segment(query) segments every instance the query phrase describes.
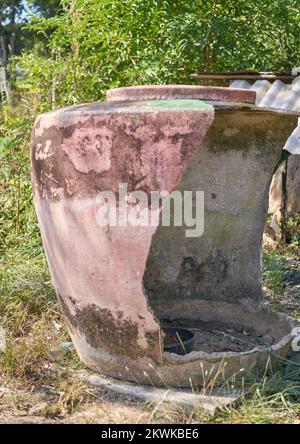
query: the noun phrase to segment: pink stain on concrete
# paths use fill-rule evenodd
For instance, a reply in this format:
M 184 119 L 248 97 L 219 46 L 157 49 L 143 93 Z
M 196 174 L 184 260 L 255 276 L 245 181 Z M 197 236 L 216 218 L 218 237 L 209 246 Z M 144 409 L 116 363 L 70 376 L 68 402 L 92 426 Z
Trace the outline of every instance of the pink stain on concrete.
M 157 109 L 150 103 L 146 105 L 119 105 L 92 104 L 56 111 L 41 116 L 37 121 L 32 143 L 32 163 L 36 210 L 46 253 L 54 285 L 68 320 L 72 337 L 80 354 L 90 366 L 96 351 L 103 354 L 128 353 L 136 347 L 140 356 L 151 356 L 156 360 L 160 358 L 159 325 L 147 303 L 143 287 L 143 276 L 155 226 L 126 227 L 112 226 L 102 227 L 97 224 L 97 193 L 104 190 L 117 191 L 119 183 L 129 183 L 130 190 L 159 191 L 171 191 L 177 184 L 188 162 L 205 135 L 214 118 L 213 108 L 207 106 L 201 109 L 176 109 L 176 106 Z M 51 156 L 42 155 L 49 147 L 47 140 L 51 140 Z M 130 343 L 127 349 L 122 342 L 128 339 Z M 112 316 L 109 326 L 101 327 Z M 101 314 L 101 321 L 94 318 Z M 157 339 L 149 343 L 149 337 Z
M 106 228 L 99 227 L 96 222 L 97 205 L 93 199 L 83 201 L 63 199 L 56 203 L 45 203 L 38 201 L 36 205 L 38 217 L 48 261 L 55 288 L 62 295 L 68 296 L 66 302 L 72 312 L 73 308 L 69 298 L 75 298 L 79 307 L 91 304 L 95 304 L 116 314 L 120 310 L 133 321 L 141 323 L 141 328 L 139 340 L 141 346 L 147 346 L 143 332 L 159 328 L 147 306 L 146 299 L 143 294 L 142 280 L 147 253 L 155 227 L 134 227 L 135 235 L 132 227 L 111 227 L 109 236 Z
M 101 131 L 92 127 L 87 135 L 86 128 L 82 128 L 76 128 L 73 132 L 71 137 L 67 138 L 62 146 L 63 151 L 67 154 L 74 166 L 79 172 L 86 173 L 93 171 L 97 173 L 101 173 L 110 169 L 111 161 L 111 153 L 108 144 L 103 147 L 103 141 L 107 138 L 111 137 L 111 133 L 107 131 L 104 127 Z
M 145 86 L 124 87 L 112 89 L 107 91 L 107 98 L 108 102 L 115 101 L 153 100 L 158 98 L 162 100 L 175 99 L 193 99 L 227 102 L 239 102 L 255 104 L 256 96 L 256 92 L 251 90 L 247 90 L 240 88 L 233 88 L 209 86 L 187 85 L 143 85 Z

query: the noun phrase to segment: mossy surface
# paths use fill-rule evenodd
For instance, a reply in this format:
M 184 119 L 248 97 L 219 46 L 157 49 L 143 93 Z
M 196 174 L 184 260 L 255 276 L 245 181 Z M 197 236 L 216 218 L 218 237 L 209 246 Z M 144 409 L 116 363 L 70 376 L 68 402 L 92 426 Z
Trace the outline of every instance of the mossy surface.
M 169 100 L 151 100 L 144 103 L 144 105 L 148 106 L 152 108 L 172 109 L 177 110 L 193 111 L 203 109 L 213 112 L 214 110 L 213 106 L 200 100 L 192 99 L 171 99 Z

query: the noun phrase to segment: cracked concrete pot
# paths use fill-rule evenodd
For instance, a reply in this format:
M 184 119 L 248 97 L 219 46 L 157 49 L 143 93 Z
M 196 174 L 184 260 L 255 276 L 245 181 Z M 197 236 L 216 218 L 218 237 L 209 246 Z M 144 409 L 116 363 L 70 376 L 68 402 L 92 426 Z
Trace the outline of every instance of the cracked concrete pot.
M 228 89 L 174 86 L 142 88 L 141 100 L 137 101 L 141 89 L 137 88 L 109 92 L 110 103 L 98 103 L 75 106 L 44 114 L 37 118 L 33 130 L 31 153 L 33 189 L 37 215 L 53 283 L 66 318 L 72 339 L 81 358 L 90 368 L 116 378 L 147 383 L 187 386 L 204 383 L 204 379 L 225 380 L 241 370 L 266 366 L 268 352 L 286 355 L 291 339 L 291 322 L 283 316 L 268 313 L 261 305 L 260 248 L 267 203 L 268 187 L 284 141 L 297 123 L 297 115 L 256 108 L 249 103 L 256 101 L 252 91 Z M 131 226 L 123 223 L 127 215 L 128 193 L 143 191 L 150 197 L 152 191 L 169 191 L 176 190 L 203 190 L 205 194 L 205 227 L 203 237 L 187 238 L 185 234 L 186 227 L 161 227 L 158 220 L 151 225 Z M 183 356 L 163 352 L 159 318 L 186 322 L 193 329 L 197 320 L 221 323 L 229 328 L 233 325 L 238 329 L 253 328 L 259 336 L 272 335 L 273 344 L 256 346 L 242 352 L 205 353 L 200 349 Z M 100 225 L 98 216 L 104 202 L 98 199 L 100 192 L 113 192 L 117 196 L 119 225 Z M 125 182 L 128 186 L 125 194 L 119 186 Z

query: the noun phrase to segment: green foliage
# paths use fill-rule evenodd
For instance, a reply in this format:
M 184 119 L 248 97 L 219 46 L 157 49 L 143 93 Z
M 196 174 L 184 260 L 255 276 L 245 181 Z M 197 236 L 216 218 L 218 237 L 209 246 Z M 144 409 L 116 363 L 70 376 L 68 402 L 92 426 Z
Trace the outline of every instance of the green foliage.
M 264 265 L 263 276 L 265 285 L 272 291 L 273 295 L 279 294 L 282 290 L 282 283 L 283 273 L 284 269 L 282 260 L 275 252 L 274 250 L 269 253 L 265 253 L 264 258 Z
M 5 123 L 0 126 L 0 234 L 0 258 L 2 252 L 11 245 L 22 244 L 24 237 L 27 236 L 39 245 L 39 240 L 34 209 L 32 203 L 32 195 L 30 179 L 28 142 L 30 135 L 32 123 L 32 119 L 9 118 L 11 119 L 5 119 Z
M 295 247 L 300 246 L 300 214 L 298 214 L 288 219 L 287 224 L 287 232 L 289 233 L 290 239 L 291 244 L 295 246 Z
M 31 31 L 49 37 L 47 48 L 35 48 L 15 61 L 15 65 L 23 73 L 18 82 L 20 89 L 30 102 L 35 97 L 33 110 L 39 111 L 67 104 L 103 99 L 106 89 L 117 86 L 152 83 L 191 83 L 191 73 L 197 70 L 212 70 L 216 71 L 240 69 L 275 70 L 290 68 L 299 63 L 300 17 L 298 0 L 275 0 L 271 3 L 266 0 L 241 1 L 227 0 L 132 0 L 62 0 L 62 11 L 52 18 L 35 17 L 30 24 Z
M 0 50 L 1 66 L 6 66 L 8 59 L 12 56 L 17 53 L 17 49 L 19 41 L 20 28 L 17 22 L 18 15 L 22 13 L 24 9 L 24 5 L 22 0 L 1 0 L 0 5 Z

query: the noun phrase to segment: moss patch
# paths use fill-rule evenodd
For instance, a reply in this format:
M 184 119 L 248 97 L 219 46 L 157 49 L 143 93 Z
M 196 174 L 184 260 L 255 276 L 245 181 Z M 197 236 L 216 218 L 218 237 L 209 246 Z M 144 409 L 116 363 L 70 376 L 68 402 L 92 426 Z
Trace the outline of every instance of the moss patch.
M 202 101 L 194 99 L 172 99 L 168 100 L 153 100 L 145 102 L 145 105 L 152 108 L 158 108 L 169 109 L 189 111 L 194 111 L 198 110 L 203 109 L 213 112 L 214 110 L 213 106 Z

